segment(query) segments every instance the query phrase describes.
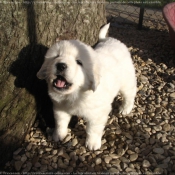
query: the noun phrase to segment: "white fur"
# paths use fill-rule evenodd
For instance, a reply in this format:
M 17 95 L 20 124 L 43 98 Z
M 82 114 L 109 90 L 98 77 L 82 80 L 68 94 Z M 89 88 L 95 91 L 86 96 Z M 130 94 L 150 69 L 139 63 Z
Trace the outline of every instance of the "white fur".
M 41 79 L 46 79 L 49 87 L 49 94 L 53 102 L 54 108 L 53 106 L 55 121 L 55 130 L 52 138 L 56 141 L 62 140 L 66 137 L 68 124 L 72 115 L 77 115 L 83 117 L 87 122 L 86 132 L 87 132 L 86 146 L 91 150 L 98 150 L 101 146 L 101 139 L 106 122 L 107 122 L 108 116 L 111 110 L 111 104 L 116 96 L 120 91 L 124 99 L 120 111 L 123 115 L 130 113 L 133 107 L 136 93 L 136 82 L 135 71 L 130 54 L 126 46 L 119 41 L 113 38 L 104 38 L 110 25 L 108 24 L 102 28 L 99 35 L 102 40 L 94 49 L 77 40 L 61 41 L 53 45 L 48 51 L 45 57 L 45 61 L 37 75 Z M 60 91 L 53 87 L 53 81 L 56 77 L 56 70 L 55 63 L 66 62 L 67 68 L 64 73 L 64 76 L 69 83 L 73 84 L 68 90 Z M 76 59 L 81 60 L 83 66 L 81 66 L 76 63 Z
M 106 38 L 106 34 L 110 26 L 110 23 L 108 23 L 108 24 L 102 27 L 99 33 L 99 40 L 102 40 Z

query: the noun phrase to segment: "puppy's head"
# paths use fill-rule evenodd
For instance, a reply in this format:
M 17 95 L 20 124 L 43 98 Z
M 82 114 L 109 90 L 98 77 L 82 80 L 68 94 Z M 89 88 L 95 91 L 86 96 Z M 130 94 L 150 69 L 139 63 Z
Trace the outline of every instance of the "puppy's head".
M 62 94 L 68 94 L 77 90 L 86 90 L 91 89 L 95 91 L 99 83 L 99 67 L 97 63 L 96 64 L 97 59 L 95 58 L 96 54 L 92 48 L 84 44 L 79 41 L 74 40 L 71 40 L 67 41 L 61 41 L 53 45 L 47 52 L 45 56 L 45 60 L 41 68 L 37 74 L 38 79 L 46 79 L 47 83 L 49 84 L 49 88 L 51 88 L 55 91 Z

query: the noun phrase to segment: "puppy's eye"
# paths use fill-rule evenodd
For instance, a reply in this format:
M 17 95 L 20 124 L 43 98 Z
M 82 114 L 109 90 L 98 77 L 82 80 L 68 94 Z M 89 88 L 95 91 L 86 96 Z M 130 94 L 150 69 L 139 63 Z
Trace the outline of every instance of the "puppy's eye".
M 53 58 L 55 59 L 59 57 L 60 56 L 58 55 Z
M 80 60 L 76 60 L 77 64 L 82 66 L 83 65 L 81 61 Z

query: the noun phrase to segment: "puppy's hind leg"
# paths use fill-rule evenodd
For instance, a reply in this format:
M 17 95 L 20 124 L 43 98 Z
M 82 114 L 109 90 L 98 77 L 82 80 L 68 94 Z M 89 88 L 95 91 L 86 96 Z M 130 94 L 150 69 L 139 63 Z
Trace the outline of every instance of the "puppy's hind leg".
M 61 141 L 66 137 L 68 130 L 68 125 L 70 121 L 71 117 L 70 115 L 63 111 L 59 111 L 55 109 L 54 110 L 55 126 L 54 132 L 53 135 L 53 140 L 57 142 L 57 141 L 61 140 Z
M 123 97 L 123 100 L 122 105 L 119 109 L 119 113 L 124 114 L 122 115 L 126 115 L 130 113 L 134 105 L 134 101 L 136 94 L 136 86 L 133 87 L 129 89 L 123 89 L 120 91 Z

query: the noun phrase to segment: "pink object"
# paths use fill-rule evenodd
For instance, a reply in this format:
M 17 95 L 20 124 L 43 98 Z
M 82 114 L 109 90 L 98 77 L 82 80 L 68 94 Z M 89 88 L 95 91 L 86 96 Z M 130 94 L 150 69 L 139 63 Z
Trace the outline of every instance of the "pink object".
M 65 86 L 66 82 L 62 80 L 57 80 L 56 84 L 55 85 L 60 88 L 63 88 Z
M 163 16 L 169 28 L 169 32 L 172 45 L 172 46 L 175 50 L 175 2 L 171 3 L 170 3 L 165 6 L 164 5 L 163 12 Z

